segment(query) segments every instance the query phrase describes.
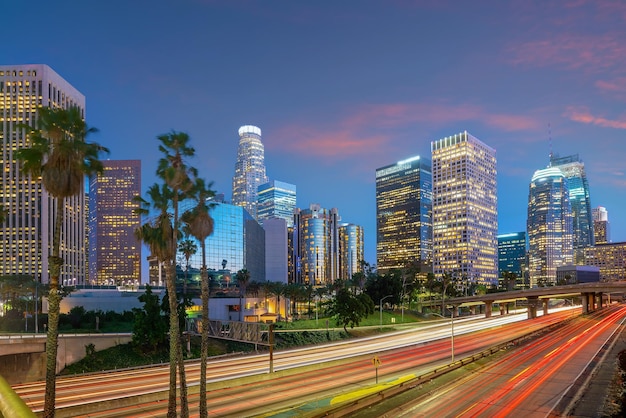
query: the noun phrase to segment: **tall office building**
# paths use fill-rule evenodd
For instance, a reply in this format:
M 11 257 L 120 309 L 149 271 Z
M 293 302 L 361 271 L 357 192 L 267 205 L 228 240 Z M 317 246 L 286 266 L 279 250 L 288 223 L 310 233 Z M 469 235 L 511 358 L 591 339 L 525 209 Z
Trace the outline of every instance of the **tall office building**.
M 376 235 L 377 239 L 376 256 L 377 268 L 379 272 L 385 272 L 391 269 L 404 267 L 411 262 L 418 262 L 431 266 L 433 245 L 432 238 L 432 177 L 430 160 L 416 156 L 376 170 Z
M 569 200 L 571 205 L 573 226 L 574 258 L 575 264 L 580 265 L 584 264 L 584 253 L 583 249 L 594 245 L 594 238 L 593 223 L 588 182 L 585 171 L 584 164 L 577 155 L 562 157 L 555 155 L 550 155 L 550 166 L 559 168 L 567 180 L 569 192 Z
M 614 243 L 602 243 L 585 249 L 585 265 L 596 266 L 600 269 L 600 281 L 621 281 L 626 280 L 626 242 L 618 242 Z
M 465 132 L 431 142 L 433 187 L 433 271 L 436 277 L 440 277 L 444 273 L 457 275 L 480 284 L 497 284 L 498 274 L 498 249 L 497 232 L 498 228 L 497 209 L 496 151 L 468 133 Z
M 608 217 L 608 211 L 603 207 L 599 206 L 599 207 L 592 209 L 592 215 L 594 227 L 594 236 L 595 244 L 604 244 L 610 242 L 610 227 Z
M 0 141 L 3 145 L 0 160 L 2 167 L 2 187 L 0 191 L 0 202 L 8 212 L 6 223 L 0 230 L 0 275 L 26 274 L 43 283 L 49 282 L 49 271 L 48 258 L 52 251 L 54 221 L 57 210 L 54 200 L 43 187 L 41 179 L 24 174 L 21 170 L 21 164 L 15 160 L 15 151 L 31 145 L 24 129 L 18 128 L 19 123 L 36 127 L 37 107 L 67 108 L 78 107 L 84 116 L 85 108 L 85 98 L 82 94 L 48 66 L 39 64 L 29 65 L 0 65 Z M 64 213 L 60 254 L 64 261 L 59 279 L 61 283 L 81 284 L 86 276 L 85 242 L 86 219 L 85 206 L 85 195 L 82 191 L 79 195 L 68 198 L 62 202 Z
M 523 279 L 525 271 L 525 263 L 527 251 L 527 247 L 526 232 L 518 232 L 516 233 L 502 234 L 497 236 L 498 242 L 498 251 L 499 255 L 498 259 L 499 277 L 502 277 L 504 272 L 507 271 L 515 274 L 518 278 Z
M 257 195 L 259 186 L 268 182 L 264 161 L 264 147 L 261 141 L 261 129 L 255 126 L 246 125 L 239 128 L 239 138 L 238 153 L 232 185 L 232 204 L 246 208 L 253 217 L 257 220 Z
M 529 278 L 531 287 L 556 283 L 556 269 L 573 263 L 572 217 L 567 180 L 559 168 L 551 167 L 534 172 L 529 188 L 527 229 L 529 244 Z
M 274 180 L 258 186 L 257 203 L 257 218 L 260 223 L 267 219 L 276 218 L 284 219 L 289 227 L 293 227 L 293 213 L 296 206 L 296 185 Z
M 294 212 L 294 224 L 290 238 L 290 253 L 289 257 L 290 275 L 290 282 L 316 285 L 324 285 L 333 283 L 339 276 L 339 223 L 340 219 L 337 208 L 328 209 L 321 208 L 319 204 L 311 204 L 309 208 L 302 210 L 297 208 Z
M 362 262 L 364 259 L 364 241 L 363 228 L 358 225 L 348 223 L 344 223 L 339 226 L 339 277 L 345 280 L 350 280 L 355 273 L 363 271 Z
M 211 207 L 209 212 L 214 221 L 214 229 L 212 234 L 206 238 L 205 243 L 207 269 L 212 277 L 220 276 L 227 280 L 231 280 L 233 275 L 241 269 L 249 270 L 251 280 L 258 282 L 266 282 L 265 251 L 265 232 L 259 223 L 243 207 L 225 203 L 218 198 L 210 201 Z M 190 238 L 196 242 L 198 251 L 190 257 L 190 265 L 188 281 L 191 288 L 200 289 L 200 270 L 202 266 L 202 255 L 200 243 L 196 239 Z M 154 260 L 150 260 L 152 269 L 150 281 L 156 283 L 163 283 L 162 275 L 163 273 Z M 192 208 L 196 203 L 191 200 L 181 201 L 180 214 Z M 183 275 L 186 262 L 179 253 L 179 271 Z M 220 283 L 225 286 L 230 283 Z
M 141 196 L 141 162 L 137 160 L 105 160 L 103 164 L 103 173 L 91 176 L 89 186 L 89 280 L 90 284 L 106 284 L 139 283 L 141 279 L 141 243 L 135 238 L 135 231 L 142 223 L 138 215 L 133 214 L 133 210 L 136 205 L 133 201 L 134 196 Z

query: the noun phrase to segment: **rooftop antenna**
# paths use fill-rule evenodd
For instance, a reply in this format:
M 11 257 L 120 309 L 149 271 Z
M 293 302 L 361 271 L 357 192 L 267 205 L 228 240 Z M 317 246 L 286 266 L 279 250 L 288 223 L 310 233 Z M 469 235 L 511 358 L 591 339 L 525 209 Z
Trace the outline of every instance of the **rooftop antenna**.
M 549 148 L 549 152 L 550 166 L 552 161 L 553 155 L 552 141 L 551 134 L 551 126 L 549 122 L 548 124 L 548 132 Z

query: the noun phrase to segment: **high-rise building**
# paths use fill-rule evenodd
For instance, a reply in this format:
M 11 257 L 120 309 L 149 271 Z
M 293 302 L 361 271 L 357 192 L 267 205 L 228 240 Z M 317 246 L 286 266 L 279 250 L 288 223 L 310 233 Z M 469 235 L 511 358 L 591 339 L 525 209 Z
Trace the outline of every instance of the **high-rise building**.
M 211 207 L 209 212 L 214 221 L 214 229 L 212 234 L 205 239 L 206 264 L 210 276 L 214 278 L 218 277 L 220 281 L 219 285 L 228 286 L 236 273 L 242 269 L 246 269 L 250 274 L 250 280 L 257 282 L 266 282 L 265 251 L 265 232 L 261 226 L 248 212 L 245 208 L 213 199 L 209 202 Z M 198 251 L 190 257 L 189 263 L 190 267 L 187 281 L 190 289 L 200 289 L 200 284 L 202 261 L 201 244 L 191 237 L 197 244 Z M 164 282 L 163 277 L 164 273 L 153 258 L 148 258 L 151 263 L 150 282 L 159 284 Z M 195 203 L 191 200 L 184 200 L 180 206 L 180 214 L 192 208 Z M 186 269 L 186 261 L 180 253 L 178 260 L 179 264 L 178 269 L 182 275 Z
M 498 242 L 498 251 L 499 255 L 498 259 L 499 277 L 501 277 L 505 271 L 516 274 L 518 278 L 523 279 L 525 271 L 525 263 L 527 251 L 527 247 L 526 232 L 519 232 L 515 233 L 502 234 L 497 236 Z
M 608 218 L 608 211 L 603 207 L 599 206 L 599 207 L 592 209 L 592 215 L 594 227 L 594 236 L 595 244 L 604 244 L 610 242 L 610 226 Z
M 296 208 L 294 212 L 294 225 L 290 239 L 290 254 L 289 258 L 290 274 L 290 282 L 316 285 L 324 285 L 332 283 L 339 278 L 339 223 L 340 219 L 337 208 L 328 209 L 321 208 L 319 204 L 311 204 L 309 209 L 300 210 Z
M 600 270 L 600 281 L 621 281 L 626 280 L 626 242 L 618 242 L 616 243 L 607 243 L 597 244 L 593 247 L 589 247 L 584 250 L 585 254 L 585 264 L 592 266 L 597 266 Z
M 261 141 L 261 129 L 255 126 L 246 125 L 239 128 L 239 140 L 237 161 L 235 167 L 235 172 L 232 185 L 232 204 L 246 208 L 253 217 L 257 220 L 257 194 L 259 186 L 268 182 L 264 161 L 264 147 Z
M 260 223 L 267 219 L 276 218 L 284 219 L 289 227 L 293 227 L 293 213 L 296 206 L 296 185 L 274 180 L 258 186 L 257 203 L 257 218 Z
M 584 253 L 583 249 L 594 245 L 594 238 L 593 223 L 588 181 L 586 176 L 584 164 L 577 154 L 572 156 L 561 157 L 553 155 L 550 156 L 550 166 L 559 168 L 567 180 L 569 192 L 569 198 L 572 212 L 574 252 L 574 263 L 578 265 L 584 264 Z
M 377 239 L 376 256 L 377 271 L 384 272 L 396 268 L 403 268 L 409 263 L 417 262 L 431 266 L 433 245 L 432 238 L 432 177 L 430 160 L 416 156 L 376 170 L 376 235 Z
M 558 167 L 550 167 L 535 172 L 530 183 L 528 203 L 527 229 L 529 244 L 529 278 L 531 287 L 552 284 L 556 284 L 556 267 L 573 264 L 572 215 L 569 197 L 568 181 Z
M 431 142 L 432 159 L 433 197 L 433 272 L 437 278 L 444 274 L 450 274 L 466 278 L 470 281 L 481 284 L 493 285 L 497 284 L 498 275 L 497 206 L 496 151 L 468 133 L 465 132 Z
M 48 258 L 52 251 L 54 221 L 57 209 L 54 199 L 45 190 L 40 177 L 33 177 L 22 172 L 21 165 L 14 158 L 15 152 L 31 145 L 24 129 L 20 128 L 19 123 L 36 127 L 37 107 L 67 108 L 78 107 L 84 116 L 85 108 L 85 96 L 45 64 L 34 64 L 30 65 L 0 65 L 0 142 L 2 146 L 0 161 L 3 168 L 0 192 L 0 202 L 8 212 L 6 223 L 0 230 L 0 275 L 24 274 L 44 283 L 49 282 L 49 269 Z M 62 201 L 64 213 L 60 254 L 64 261 L 59 279 L 60 283 L 78 284 L 83 283 L 86 275 L 85 240 L 86 225 L 85 194 L 83 190 L 78 194 Z
M 344 223 L 339 226 L 339 277 L 345 280 L 350 280 L 355 273 L 363 271 L 362 261 L 364 261 L 364 239 L 363 228 L 358 225 L 348 223 Z
M 285 220 L 281 218 L 269 218 L 264 220 L 262 225 L 265 232 L 265 276 L 267 281 L 281 282 L 287 284 L 289 275 L 288 272 L 288 228 Z
M 135 231 L 142 223 L 138 215 L 133 214 L 133 210 L 136 205 L 133 201 L 134 197 L 141 195 L 141 162 L 137 160 L 107 160 L 103 162 L 103 172 L 90 177 L 89 188 L 89 283 L 94 284 L 108 284 L 139 283 L 141 279 L 141 243 L 135 238 Z

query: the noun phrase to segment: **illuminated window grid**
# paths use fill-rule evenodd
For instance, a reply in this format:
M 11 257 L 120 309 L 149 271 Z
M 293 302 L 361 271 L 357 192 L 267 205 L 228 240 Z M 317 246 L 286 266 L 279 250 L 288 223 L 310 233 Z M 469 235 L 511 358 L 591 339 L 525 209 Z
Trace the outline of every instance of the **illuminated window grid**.
M 445 273 L 461 275 L 473 281 L 484 284 L 496 284 L 498 275 L 497 264 L 497 222 L 496 165 L 495 151 L 468 133 L 464 132 L 431 143 L 433 166 L 433 269 L 436 277 Z

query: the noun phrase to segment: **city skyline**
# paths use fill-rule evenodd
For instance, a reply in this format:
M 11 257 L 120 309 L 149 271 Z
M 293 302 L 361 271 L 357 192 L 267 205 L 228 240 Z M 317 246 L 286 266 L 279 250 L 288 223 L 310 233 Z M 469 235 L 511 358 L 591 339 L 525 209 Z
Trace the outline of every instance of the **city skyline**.
M 297 207 L 304 209 L 314 202 L 326 208 L 338 208 L 343 221 L 364 227 L 366 262 L 376 263 L 375 169 L 418 155 L 430 159 L 430 142 L 466 130 L 497 151 L 499 234 L 525 231 L 529 183 L 535 171 L 547 167 L 550 153 L 564 156 L 578 154 L 585 164 L 592 208 L 603 206 L 610 212 L 612 241 L 626 241 L 624 163 L 626 156 L 624 103 L 626 99 L 626 50 L 620 40 L 626 38 L 626 5 L 613 2 L 481 2 L 481 7 L 459 1 L 445 2 L 373 1 L 313 3 L 188 1 L 176 6 L 168 2 L 49 3 L 35 0 L 29 3 L 29 27 L 26 31 L 20 18 L 24 10 L 16 2 L 5 5 L 3 65 L 46 64 L 86 97 L 86 123 L 101 130 L 93 139 L 111 149 L 110 159 L 141 159 L 144 190 L 156 180 L 154 173 L 159 156 L 156 136 L 174 130 L 188 132 L 198 156 L 190 162 L 230 201 L 233 170 L 237 157 L 238 127 L 256 125 L 262 130 L 268 179 L 285 181 L 298 188 Z M 48 31 L 50 21 L 72 22 L 67 29 Z M 169 22 L 166 31 L 160 23 Z

